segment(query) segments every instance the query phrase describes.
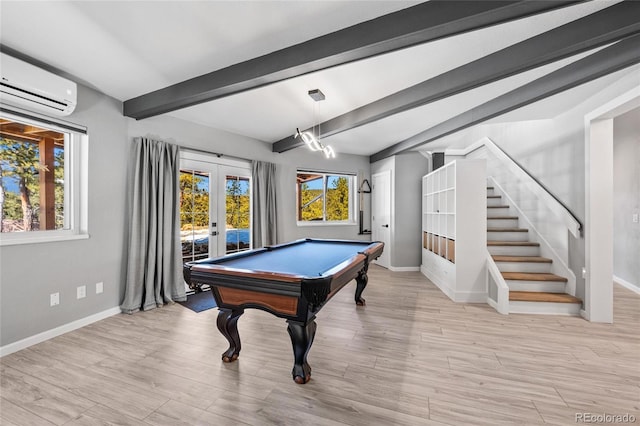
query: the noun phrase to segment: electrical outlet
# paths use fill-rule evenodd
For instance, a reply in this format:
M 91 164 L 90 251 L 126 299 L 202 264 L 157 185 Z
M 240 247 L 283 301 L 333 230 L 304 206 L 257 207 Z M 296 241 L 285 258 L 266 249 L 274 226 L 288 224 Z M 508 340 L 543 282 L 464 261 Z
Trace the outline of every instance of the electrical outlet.
M 53 293 L 51 294 L 50 295 L 50 306 L 55 306 L 59 305 L 60 301 L 59 293 Z
M 77 299 L 80 299 L 86 297 L 86 286 L 82 285 L 84 286 L 78 286 L 77 289 Z
M 96 294 L 100 294 L 103 293 L 103 282 L 100 282 L 96 283 Z

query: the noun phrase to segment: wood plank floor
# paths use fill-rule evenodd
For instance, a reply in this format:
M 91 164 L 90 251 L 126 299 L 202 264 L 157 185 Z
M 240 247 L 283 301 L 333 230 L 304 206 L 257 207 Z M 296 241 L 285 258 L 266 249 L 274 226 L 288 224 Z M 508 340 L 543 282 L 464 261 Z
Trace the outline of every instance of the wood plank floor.
M 224 365 L 219 356 L 228 345 L 215 326 L 217 309 L 195 313 L 177 304 L 133 315 L 118 315 L 1 358 L 0 425 L 213 425 L 217 424 L 286 425 L 451 425 L 576 424 L 576 413 L 633 414 L 640 423 L 640 296 L 616 285 L 614 324 L 592 324 L 580 318 L 525 315 L 501 316 L 486 305 L 454 304 L 418 272 L 393 273 L 373 265 L 364 295 L 368 306 L 361 308 L 353 304 L 354 283 L 349 284 L 318 314 L 316 338 L 309 356 L 313 379 L 307 385 L 297 385 L 291 380 L 292 352 L 285 322 L 262 311 L 248 310 L 238 323 L 243 346 L 239 361 Z

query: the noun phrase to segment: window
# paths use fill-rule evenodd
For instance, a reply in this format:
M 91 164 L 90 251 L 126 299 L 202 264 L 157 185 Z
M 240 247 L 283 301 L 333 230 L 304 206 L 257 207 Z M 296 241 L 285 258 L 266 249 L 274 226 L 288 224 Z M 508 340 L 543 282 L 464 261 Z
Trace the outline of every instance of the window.
M 297 171 L 297 217 L 299 223 L 353 223 L 355 206 L 353 201 L 355 175 Z
M 4 245 L 28 242 L 39 242 L 82 237 L 86 237 L 86 196 L 84 208 L 81 204 L 81 164 L 87 164 L 81 158 L 82 140 L 87 138 L 82 128 L 75 129 L 65 128 L 48 121 L 25 117 L 2 110 L 0 114 L 0 244 Z

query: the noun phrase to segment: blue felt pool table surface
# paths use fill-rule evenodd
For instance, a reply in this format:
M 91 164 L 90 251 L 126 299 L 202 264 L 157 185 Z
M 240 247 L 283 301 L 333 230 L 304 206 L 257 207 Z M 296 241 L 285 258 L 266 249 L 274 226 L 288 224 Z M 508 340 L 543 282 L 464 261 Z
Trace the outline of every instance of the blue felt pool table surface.
M 230 257 L 217 259 L 212 263 L 229 268 L 297 275 L 308 277 L 323 276 L 326 272 L 376 243 L 370 242 L 344 241 L 316 240 L 305 240 L 282 246 L 277 246 L 270 250 L 262 251 L 253 251 Z

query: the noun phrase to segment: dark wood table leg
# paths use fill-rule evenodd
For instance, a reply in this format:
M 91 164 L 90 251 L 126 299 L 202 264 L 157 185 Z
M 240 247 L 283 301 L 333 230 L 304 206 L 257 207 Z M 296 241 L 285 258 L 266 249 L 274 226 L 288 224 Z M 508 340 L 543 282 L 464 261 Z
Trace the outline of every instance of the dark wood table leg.
M 366 286 L 368 282 L 367 267 L 366 267 L 358 273 L 356 279 L 357 285 L 355 295 L 355 299 L 356 305 L 361 306 L 365 306 L 365 299 L 361 298 L 362 293 Z
M 230 346 L 222 355 L 222 360 L 225 362 L 233 362 L 238 358 L 241 348 L 241 344 L 237 326 L 237 322 L 240 316 L 244 313 L 243 309 L 234 310 L 220 307 L 217 319 L 217 326 L 219 330 L 229 342 Z
M 300 322 L 287 320 L 289 333 L 291 338 L 294 355 L 294 366 L 292 371 L 292 375 L 295 382 L 299 384 L 303 384 L 309 381 L 311 377 L 311 368 L 307 361 L 307 356 L 313 342 L 317 326 L 314 319 L 305 324 Z

